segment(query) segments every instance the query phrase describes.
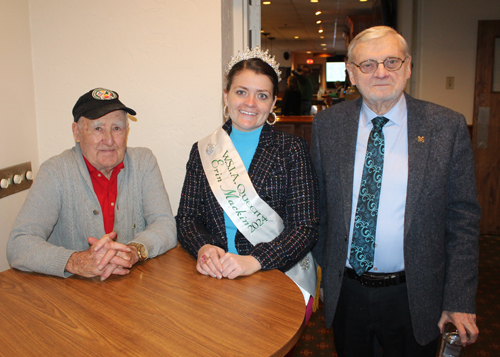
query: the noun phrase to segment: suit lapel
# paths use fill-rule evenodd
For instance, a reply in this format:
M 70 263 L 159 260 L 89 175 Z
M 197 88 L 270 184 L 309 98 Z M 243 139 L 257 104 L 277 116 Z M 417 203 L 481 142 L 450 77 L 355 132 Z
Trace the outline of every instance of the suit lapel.
M 350 227 L 352 208 L 353 186 L 354 165 L 359 119 L 362 102 L 361 97 L 346 108 L 345 120 L 341 120 L 340 126 L 336 130 L 338 137 L 339 146 L 337 150 L 340 156 L 339 161 L 340 164 L 339 171 L 344 212 L 345 225 L 347 234 L 348 234 Z
M 428 118 L 427 119 L 420 103 L 405 93 L 407 102 L 408 152 L 408 174 L 407 195 L 405 211 L 404 236 L 407 237 L 417 206 L 417 202 L 421 191 L 425 181 L 427 166 L 427 160 L 429 153 L 431 143 L 432 125 Z

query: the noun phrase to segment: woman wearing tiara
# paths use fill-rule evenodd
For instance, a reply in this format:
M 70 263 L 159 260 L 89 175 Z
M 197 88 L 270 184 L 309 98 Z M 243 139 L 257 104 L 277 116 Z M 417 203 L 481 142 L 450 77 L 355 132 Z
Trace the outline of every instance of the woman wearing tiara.
M 276 118 L 273 109 L 278 94 L 279 66 L 267 53 L 257 47 L 233 57 L 227 68 L 227 83 L 224 93 L 224 115 L 226 122 L 212 134 L 193 145 L 189 159 L 177 217 L 178 241 L 197 259 L 196 268 L 199 273 L 219 279 L 251 275 L 260 270 L 278 269 L 288 274 L 297 284 L 303 293 L 307 307 L 306 317 L 310 317 L 312 297 L 316 288 L 316 267 L 310 252 L 317 240 L 319 220 L 317 182 L 305 140 L 296 136 L 278 131 L 273 128 Z

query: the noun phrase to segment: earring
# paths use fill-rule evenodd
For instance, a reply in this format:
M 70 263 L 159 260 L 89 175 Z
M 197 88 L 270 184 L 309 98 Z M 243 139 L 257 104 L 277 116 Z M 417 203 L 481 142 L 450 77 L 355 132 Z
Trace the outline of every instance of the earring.
M 229 111 L 228 112 L 228 107 L 229 106 L 225 105 L 223 111 L 223 115 L 226 121 L 230 118 Z
M 273 112 L 271 112 L 267 120 L 266 121 L 268 124 L 272 126 L 273 125 L 277 122 L 277 117 L 275 113 Z M 272 114 L 274 117 L 274 121 L 272 122 L 269 121 L 269 119 L 271 116 Z

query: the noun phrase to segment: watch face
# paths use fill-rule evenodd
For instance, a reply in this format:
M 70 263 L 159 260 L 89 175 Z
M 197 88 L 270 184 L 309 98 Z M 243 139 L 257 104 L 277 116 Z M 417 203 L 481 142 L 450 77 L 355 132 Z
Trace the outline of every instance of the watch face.
M 141 262 L 146 259 L 147 259 L 147 252 L 145 247 L 141 244 L 135 243 L 131 243 L 130 245 L 135 247 L 137 251 L 137 253 L 139 257 L 139 261 Z
M 141 261 L 146 259 L 147 257 L 147 255 L 146 250 L 144 246 L 140 245 L 140 249 L 138 249 L 139 254 L 141 259 L 140 259 Z

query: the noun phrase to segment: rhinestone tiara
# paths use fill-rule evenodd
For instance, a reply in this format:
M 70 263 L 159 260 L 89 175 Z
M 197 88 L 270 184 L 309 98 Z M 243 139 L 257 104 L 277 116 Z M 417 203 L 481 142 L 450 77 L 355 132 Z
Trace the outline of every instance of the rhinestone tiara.
M 233 66 L 241 61 L 250 59 L 254 58 L 258 58 L 270 65 L 276 73 L 279 81 L 281 80 L 281 72 L 279 69 L 279 63 L 276 62 L 275 57 L 268 54 L 269 50 L 262 51 L 258 45 L 251 51 L 248 47 L 243 53 L 239 52 L 235 57 L 234 55 L 229 63 L 228 63 L 226 71 L 226 75 L 228 75 Z

